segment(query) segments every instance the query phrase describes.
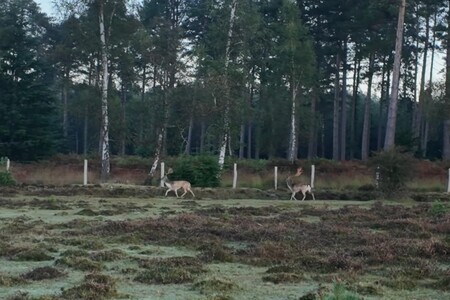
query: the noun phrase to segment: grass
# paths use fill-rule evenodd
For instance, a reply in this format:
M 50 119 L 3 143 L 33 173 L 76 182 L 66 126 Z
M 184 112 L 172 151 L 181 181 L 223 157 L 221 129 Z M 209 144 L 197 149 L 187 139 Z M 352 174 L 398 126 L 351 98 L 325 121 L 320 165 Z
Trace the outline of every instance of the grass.
M 450 250 L 449 202 L 417 203 L 413 201 L 304 201 L 241 199 L 206 199 L 184 200 L 172 198 L 71 196 L 42 196 L 18 194 L 14 196 L 3 196 L 0 201 L 0 261 L 2 268 L 0 275 L 0 299 L 144 299 L 150 297 L 157 299 L 402 299 L 414 298 L 439 299 L 450 296 L 448 288 L 448 254 Z

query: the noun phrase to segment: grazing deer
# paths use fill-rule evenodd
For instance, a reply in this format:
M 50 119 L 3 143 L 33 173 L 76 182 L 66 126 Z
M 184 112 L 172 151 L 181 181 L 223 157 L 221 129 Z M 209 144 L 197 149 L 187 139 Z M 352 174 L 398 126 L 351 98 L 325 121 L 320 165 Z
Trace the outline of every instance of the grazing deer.
M 311 185 L 307 184 L 303 184 L 299 183 L 292 185 L 292 178 L 300 176 L 303 172 L 303 168 L 298 168 L 296 174 L 287 178 L 286 181 L 288 187 L 292 193 L 290 200 L 297 200 L 295 197 L 296 193 L 301 192 L 302 192 L 303 196 L 302 202 L 303 201 L 304 201 L 306 197 L 306 193 L 309 192 L 312 196 L 314 201 L 316 199 L 315 198 Z
M 182 180 L 176 181 L 170 181 L 167 176 L 173 172 L 172 168 L 169 168 L 168 172 L 161 180 L 168 189 L 165 194 L 166 198 L 169 191 L 174 191 L 176 195 L 177 198 L 179 198 L 177 191 L 181 188 L 185 191 L 184 192 L 181 196 L 182 199 L 188 191 L 195 197 L 195 195 L 191 189 L 191 185 L 190 182 Z

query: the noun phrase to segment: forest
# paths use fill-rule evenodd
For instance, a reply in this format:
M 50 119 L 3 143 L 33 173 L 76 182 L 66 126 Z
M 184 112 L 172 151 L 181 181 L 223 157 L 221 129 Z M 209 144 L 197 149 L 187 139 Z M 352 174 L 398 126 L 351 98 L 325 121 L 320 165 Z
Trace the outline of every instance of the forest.
M 0 4 L 0 156 L 24 162 L 42 159 L 60 153 L 100 156 L 102 163 L 102 177 L 109 176 L 111 155 L 135 155 L 154 158 L 153 171 L 161 157 L 205 154 L 217 156 L 220 165 L 228 155 L 243 159 L 264 159 L 283 158 L 289 160 L 319 158 L 338 160 L 366 160 L 376 152 L 396 145 L 420 158 L 450 160 L 450 100 L 449 1 L 435 0 L 172 0 L 54 0 L 55 16 L 46 15 L 33 0 L 3 0 Z

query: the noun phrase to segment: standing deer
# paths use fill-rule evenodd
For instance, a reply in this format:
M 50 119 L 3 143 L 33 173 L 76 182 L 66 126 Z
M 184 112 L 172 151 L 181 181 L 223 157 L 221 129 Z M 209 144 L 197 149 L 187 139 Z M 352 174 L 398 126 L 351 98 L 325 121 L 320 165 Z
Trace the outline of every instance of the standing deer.
M 172 168 L 169 168 L 168 172 L 161 180 L 168 189 L 165 194 L 166 198 L 167 197 L 168 192 L 173 191 L 175 192 L 177 198 L 179 198 L 177 191 L 181 188 L 185 191 L 184 192 L 181 196 L 182 199 L 188 191 L 195 197 L 195 195 L 191 189 L 191 185 L 190 182 L 182 180 L 176 181 L 170 181 L 167 176 L 173 173 L 173 172 Z
M 303 168 L 298 168 L 296 174 L 292 176 L 290 176 L 286 179 L 286 183 L 288 187 L 292 193 L 290 200 L 297 200 L 295 197 L 296 193 L 301 192 L 302 192 L 303 196 L 303 197 L 302 201 L 304 201 L 306 197 L 306 193 L 309 192 L 312 196 L 315 201 L 315 197 L 313 191 L 312 193 L 312 188 L 310 184 L 303 184 L 299 183 L 295 184 L 292 185 L 292 178 L 300 176 L 303 172 Z

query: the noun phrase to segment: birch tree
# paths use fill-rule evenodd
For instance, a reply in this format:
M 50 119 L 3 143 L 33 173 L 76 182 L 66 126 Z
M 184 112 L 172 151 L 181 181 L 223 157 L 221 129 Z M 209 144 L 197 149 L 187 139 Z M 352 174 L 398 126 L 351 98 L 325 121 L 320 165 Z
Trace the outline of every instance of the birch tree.
M 109 62 L 109 57 L 108 40 L 111 34 L 112 22 L 114 18 L 116 5 L 126 2 L 126 0 L 61 0 L 58 5 L 64 15 L 69 16 L 84 14 L 91 8 L 95 8 L 97 12 L 101 60 L 101 122 L 99 146 L 101 161 L 101 179 L 104 183 L 110 177 L 110 156 L 109 133 L 108 97 L 109 72 L 108 68 Z M 108 12 L 107 19 L 105 16 L 106 6 L 108 6 Z
M 101 142 L 101 180 L 104 182 L 109 178 L 110 174 L 110 157 L 109 134 L 108 102 L 108 84 L 109 80 L 108 65 L 108 50 L 106 40 L 105 26 L 104 13 L 104 4 L 103 0 L 98 0 L 98 13 L 99 21 L 100 39 L 101 47 L 102 75 L 101 98 L 101 115 L 102 113 L 101 132 L 100 136 Z
M 287 158 L 291 161 L 297 160 L 298 144 L 298 132 L 297 117 L 298 96 L 301 91 L 310 85 L 309 79 L 311 79 L 314 68 L 314 57 L 312 43 L 308 35 L 299 18 L 300 14 L 298 7 L 295 3 L 289 0 L 284 0 L 281 8 L 280 23 L 280 48 L 278 54 L 278 63 L 281 68 L 281 74 L 290 90 L 291 101 L 290 118 L 290 127 L 289 142 L 287 154 Z
M 224 113 L 223 120 L 223 131 L 220 145 L 219 156 L 219 166 L 222 170 L 224 164 L 227 146 L 229 141 L 230 129 L 230 101 L 228 93 L 224 96 L 226 97 Z M 226 44 L 224 65 L 225 67 L 225 77 L 226 79 L 229 64 L 231 47 L 231 42 L 233 34 L 233 28 L 235 21 L 237 4 L 237 0 L 232 0 L 230 11 L 230 15 L 228 31 Z M 227 86 L 224 87 L 228 90 Z

